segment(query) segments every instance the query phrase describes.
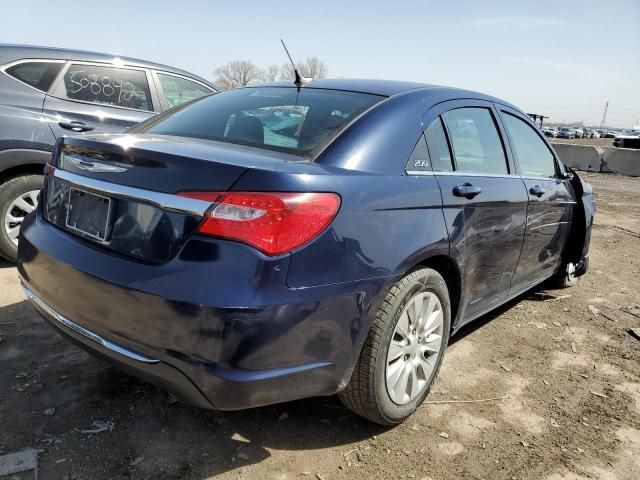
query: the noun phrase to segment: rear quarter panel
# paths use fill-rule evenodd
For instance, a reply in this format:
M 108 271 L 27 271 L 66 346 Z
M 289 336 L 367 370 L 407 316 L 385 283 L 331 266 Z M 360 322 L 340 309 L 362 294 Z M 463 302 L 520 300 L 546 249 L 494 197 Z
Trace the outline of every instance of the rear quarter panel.
M 280 173 L 250 170 L 234 185 L 233 190 L 265 190 L 335 192 L 341 196 L 340 211 L 331 226 L 310 244 L 292 253 L 287 278 L 287 285 L 292 288 L 298 288 L 390 276 L 402 273 L 415 264 L 432 255 L 449 255 L 448 237 L 442 213 L 442 200 L 436 179 L 432 176 L 381 175 L 351 172 L 319 175 Z

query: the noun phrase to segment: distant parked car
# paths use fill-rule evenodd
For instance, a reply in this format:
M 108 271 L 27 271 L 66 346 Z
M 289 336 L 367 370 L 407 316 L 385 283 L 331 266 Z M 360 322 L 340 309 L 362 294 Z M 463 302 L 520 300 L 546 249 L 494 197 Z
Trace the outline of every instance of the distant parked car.
M 575 139 L 577 134 L 575 129 L 571 127 L 563 127 L 558 130 L 558 131 L 556 135 L 557 138 L 560 138 Z
M 573 127 L 573 130 L 574 128 L 576 138 L 583 138 L 586 136 L 582 127 Z
M 611 131 L 606 131 L 603 135 L 602 137 L 605 138 L 615 138 L 618 133 L 619 132 Z
M 215 91 L 214 87 L 206 80 L 184 71 L 159 64 L 102 54 L 52 48 L 0 44 L 0 255 L 12 261 L 16 256 L 19 229 L 25 215 L 34 210 L 43 181 L 42 170 L 51 155 L 56 140 L 59 136 L 92 133 L 119 133 L 157 113 Z
M 601 136 L 600 132 L 598 130 L 594 129 L 592 131 L 591 129 L 591 134 L 590 138 L 600 138 Z
M 557 135 L 557 129 L 556 129 L 552 127 L 543 127 L 542 130 L 545 136 L 555 138 Z
M 619 148 L 640 148 L 640 130 L 634 130 L 627 133 L 618 135 L 614 138 L 613 145 Z

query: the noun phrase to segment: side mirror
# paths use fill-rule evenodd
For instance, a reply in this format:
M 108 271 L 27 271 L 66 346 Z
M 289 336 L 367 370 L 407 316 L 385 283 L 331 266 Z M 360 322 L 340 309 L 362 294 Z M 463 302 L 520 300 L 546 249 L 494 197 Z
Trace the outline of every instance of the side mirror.
M 561 163 L 561 170 L 559 176 L 559 178 L 564 179 L 572 179 L 574 176 L 573 172 L 569 169 L 563 165 Z

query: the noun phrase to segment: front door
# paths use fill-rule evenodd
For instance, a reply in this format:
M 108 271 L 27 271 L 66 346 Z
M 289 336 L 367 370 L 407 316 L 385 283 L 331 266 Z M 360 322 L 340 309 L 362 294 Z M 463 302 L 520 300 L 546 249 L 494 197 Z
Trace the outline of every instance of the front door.
M 520 253 L 524 234 L 527 203 L 527 194 L 520 178 L 516 175 L 502 141 L 495 111 L 490 103 L 478 101 L 454 101 L 441 105 L 436 112 L 428 112 L 430 124 L 425 131 L 434 172 L 441 188 L 445 219 L 449 231 L 451 255 L 458 260 L 462 276 L 462 296 L 458 320 L 478 315 L 507 295 Z
M 70 63 L 70 65 L 44 100 L 44 113 L 53 132 L 56 137 L 81 133 L 119 133 L 155 114 L 147 70 L 82 63 Z
M 526 231 L 521 255 L 512 283 L 513 290 L 518 290 L 551 276 L 561 263 L 563 251 L 569 235 L 574 205 L 576 204 L 573 188 L 568 178 L 561 178 L 559 165 L 552 151 L 537 128 L 519 113 L 507 108 L 501 108 L 500 116 L 508 136 L 514 158 L 529 198 Z

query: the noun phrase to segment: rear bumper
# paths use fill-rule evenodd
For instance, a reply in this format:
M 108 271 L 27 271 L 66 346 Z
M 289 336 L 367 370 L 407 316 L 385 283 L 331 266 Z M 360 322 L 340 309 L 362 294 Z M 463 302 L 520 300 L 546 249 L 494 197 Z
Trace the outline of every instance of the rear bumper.
M 390 277 L 290 290 L 285 283 L 288 257 L 268 258 L 244 245 L 211 239 L 190 240 L 177 258 L 163 264 L 143 263 L 109 253 L 55 227 L 42 219 L 39 213 L 24 220 L 21 233 L 18 268 L 28 294 L 38 311 L 62 334 L 84 348 L 173 393 L 179 398 L 202 407 L 235 410 L 312 396 L 334 394 L 346 385 L 375 312 L 380 294 L 395 278 Z
M 116 344 L 75 323 L 58 313 L 45 303 L 25 285 L 23 280 L 22 285 L 25 293 L 39 313 L 64 337 L 90 353 L 115 365 L 131 374 L 150 382 L 171 393 L 183 401 L 202 408 L 214 408 L 201 391 L 181 372 L 170 365 L 153 358 L 145 356 Z

